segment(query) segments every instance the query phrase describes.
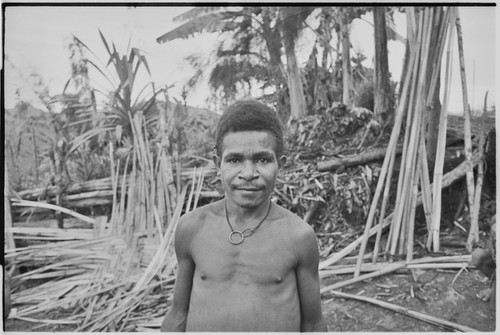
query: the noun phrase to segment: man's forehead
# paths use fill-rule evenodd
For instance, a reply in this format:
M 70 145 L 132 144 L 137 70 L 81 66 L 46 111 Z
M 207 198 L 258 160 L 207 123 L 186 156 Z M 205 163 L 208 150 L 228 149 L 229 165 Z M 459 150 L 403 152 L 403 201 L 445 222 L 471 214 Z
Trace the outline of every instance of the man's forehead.
M 227 133 L 224 137 L 223 142 L 223 151 L 231 151 L 231 152 L 240 150 L 244 148 L 252 148 L 257 149 L 260 151 L 272 151 L 274 154 L 276 150 L 276 141 L 274 137 L 270 132 L 266 131 L 239 131 Z

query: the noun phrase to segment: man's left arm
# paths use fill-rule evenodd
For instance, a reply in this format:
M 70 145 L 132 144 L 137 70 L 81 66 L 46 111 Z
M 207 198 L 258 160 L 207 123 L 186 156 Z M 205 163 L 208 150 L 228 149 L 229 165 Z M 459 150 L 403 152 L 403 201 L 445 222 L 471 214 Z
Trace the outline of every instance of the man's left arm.
M 323 318 L 321 307 L 321 302 L 319 276 L 318 270 L 319 260 L 319 252 L 316 237 L 312 228 L 309 225 L 300 235 L 300 241 L 296 243 L 298 262 L 296 272 L 301 314 L 301 332 L 324 332 L 328 331 L 327 326 Z

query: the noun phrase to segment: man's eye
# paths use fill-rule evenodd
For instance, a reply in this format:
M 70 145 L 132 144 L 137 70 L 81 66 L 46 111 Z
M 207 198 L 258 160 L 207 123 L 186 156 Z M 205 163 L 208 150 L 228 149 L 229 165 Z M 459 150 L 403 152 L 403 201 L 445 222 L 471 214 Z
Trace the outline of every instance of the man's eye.
M 235 158 L 230 158 L 232 159 L 228 159 L 227 162 L 231 164 L 235 164 L 239 162 L 239 160 Z
M 266 164 L 270 162 L 270 160 L 266 158 L 259 158 L 257 161 L 257 163 L 264 164 Z

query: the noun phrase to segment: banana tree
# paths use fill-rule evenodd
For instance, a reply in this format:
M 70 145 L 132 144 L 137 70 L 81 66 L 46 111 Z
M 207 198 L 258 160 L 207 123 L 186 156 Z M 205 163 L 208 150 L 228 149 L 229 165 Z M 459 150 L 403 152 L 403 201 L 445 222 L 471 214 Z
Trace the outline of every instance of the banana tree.
M 212 86 L 227 87 L 234 91 L 236 83 L 248 83 L 250 78 L 259 81 L 265 77 L 269 79 L 261 81 L 274 87 L 278 93 L 280 84 L 288 80 L 288 88 L 292 105 L 292 116 L 299 117 L 305 114 L 305 101 L 302 89 L 299 70 L 295 55 L 295 42 L 305 20 L 312 11 L 313 7 L 241 7 L 237 9 L 224 7 L 199 7 L 177 17 L 173 21 L 187 21 L 178 27 L 157 38 L 157 42 L 163 43 L 180 38 L 188 38 L 196 33 L 207 32 L 220 32 L 234 41 L 229 48 L 223 50 L 219 47 L 217 53 L 217 64 L 212 70 L 211 81 L 213 78 Z M 223 73 L 234 73 L 238 74 L 227 77 L 225 82 L 217 81 Z M 282 64 L 281 57 L 284 44 L 287 61 L 286 67 Z

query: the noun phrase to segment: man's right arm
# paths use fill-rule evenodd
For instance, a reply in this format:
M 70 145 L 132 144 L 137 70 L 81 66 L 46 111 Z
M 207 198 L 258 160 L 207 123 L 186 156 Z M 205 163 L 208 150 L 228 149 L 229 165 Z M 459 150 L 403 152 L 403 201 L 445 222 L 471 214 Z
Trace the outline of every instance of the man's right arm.
M 187 229 L 179 222 L 175 238 L 175 247 L 178 263 L 178 267 L 174 290 L 173 301 L 169 311 L 162 322 L 161 329 L 162 332 L 184 332 L 186 328 L 186 324 L 189 307 L 195 265 L 193 260 L 189 251 L 189 241 L 191 237 Z

